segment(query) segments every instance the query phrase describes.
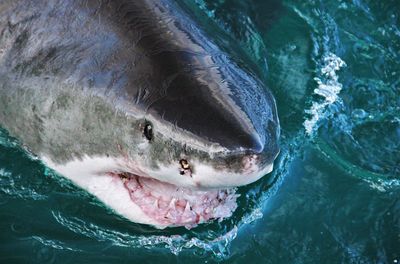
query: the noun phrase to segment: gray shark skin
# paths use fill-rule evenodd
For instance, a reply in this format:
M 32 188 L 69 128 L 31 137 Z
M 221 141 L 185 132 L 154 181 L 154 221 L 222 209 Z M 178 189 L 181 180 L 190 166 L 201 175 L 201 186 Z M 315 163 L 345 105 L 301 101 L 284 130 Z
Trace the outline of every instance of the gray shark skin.
M 201 193 L 207 195 L 212 192 L 227 205 L 235 200 L 229 190 L 220 198 L 222 190 L 251 183 L 270 172 L 279 150 L 278 142 L 280 130 L 274 98 L 258 79 L 240 68 L 210 40 L 178 6 L 169 0 L 72 1 L 64 0 L 22 0 L 12 1 L 2 0 L 0 4 L 0 125 L 21 141 L 24 146 L 43 160 L 45 164 L 93 194 L 118 213 L 133 221 L 160 227 L 183 225 L 189 227 L 207 220 L 229 216 L 235 208 L 231 206 L 226 215 L 194 212 L 188 201 Z M 169 196 L 169 208 L 186 207 L 179 219 L 161 205 L 163 185 L 177 188 L 186 193 L 181 204 Z M 137 204 L 133 194 L 138 188 L 152 198 L 156 209 Z M 205 204 L 200 210 L 207 209 Z

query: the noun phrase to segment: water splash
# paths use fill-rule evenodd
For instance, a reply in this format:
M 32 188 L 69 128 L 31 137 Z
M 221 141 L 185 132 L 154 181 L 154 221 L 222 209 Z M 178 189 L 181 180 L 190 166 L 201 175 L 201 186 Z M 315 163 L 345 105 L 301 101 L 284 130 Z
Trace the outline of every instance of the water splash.
M 387 179 L 389 180 L 379 179 L 373 180 L 365 179 L 365 180 L 369 185 L 371 188 L 376 190 L 380 192 L 386 192 L 394 189 L 395 188 L 399 188 L 400 186 L 400 180 L 398 179 Z
M 153 235 L 149 236 L 141 235 L 134 235 L 104 228 L 93 223 L 87 222 L 77 217 L 69 217 L 65 216 L 60 212 L 51 212 L 56 221 L 76 234 L 82 235 L 102 241 L 110 242 L 114 245 L 122 247 L 139 248 L 146 248 L 151 249 L 157 246 L 162 246 L 170 250 L 171 253 L 177 255 L 184 249 L 196 247 L 212 253 L 218 258 L 223 258 L 227 256 L 229 246 L 232 240 L 236 237 L 238 228 L 236 226 L 226 233 L 211 240 L 201 239 L 194 237 L 190 238 L 186 235 L 173 235 L 169 236 L 163 235 Z
M 25 186 L 19 182 L 21 182 L 21 175 L 14 175 L 9 171 L 5 170 L 7 169 L 0 168 L 0 193 L 3 193 L 8 196 L 13 197 L 17 197 L 23 200 L 45 200 L 49 197 L 38 192 L 31 186 Z
M 261 208 L 255 208 L 255 209 L 251 211 L 251 213 L 245 216 L 242 221 L 243 221 L 244 224 L 249 224 L 257 220 L 262 218 L 263 216 L 263 214 Z
M 54 239 L 48 239 L 44 237 L 38 236 L 32 236 L 31 238 L 44 245 L 55 249 L 72 251 L 77 252 L 82 252 L 82 250 L 66 246 L 65 243 L 58 241 Z
M 8 148 L 15 148 L 19 147 L 18 141 L 13 138 L 12 138 L 8 135 L 7 131 L 0 127 L 0 146 L 2 146 Z
M 346 64 L 341 58 L 331 52 L 323 56 L 322 62 L 321 77 L 314 78 L 318 85 L 318 87 L 314 90 L 314 94 L 322 97 L 322 101 L 314 101 L 311 106 L 312 107 L 304 112 L 311 115 L 310 118 L 305 120 L 303 124 L 307 134 L 310 136 L 312 136 L 318 128 L 318 122 L 323 118 L 327 115 L 326 107 L 334 103 L 338 100 L 340 91 L 342 90 L 342 84 L 338 81 L 338 77 L 337 73 L 341 68 L 346 66 Z

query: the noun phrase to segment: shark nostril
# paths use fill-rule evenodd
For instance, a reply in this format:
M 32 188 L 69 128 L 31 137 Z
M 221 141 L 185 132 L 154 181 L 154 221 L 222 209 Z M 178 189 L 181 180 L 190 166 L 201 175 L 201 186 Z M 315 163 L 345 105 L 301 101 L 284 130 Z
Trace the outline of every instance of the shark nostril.
M 191 176 L 192 172 L 191 166 L 190 166 L 188 161 L 185 159 L 181 159 L 179 162 L 181 168 L 180 169 L 180 174 L 182 175 L 189 174 L 187 175 Z
M 190 166 L 187 160 L 183 159 L 182 158 L 179 162 L 181 166 L 182 169 L 190 169 Z

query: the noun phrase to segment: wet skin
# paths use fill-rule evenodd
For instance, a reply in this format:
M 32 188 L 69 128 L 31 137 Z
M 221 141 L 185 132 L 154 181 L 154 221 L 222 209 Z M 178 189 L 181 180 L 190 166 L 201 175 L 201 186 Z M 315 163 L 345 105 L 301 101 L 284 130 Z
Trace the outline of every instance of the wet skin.
M 256 77 L 238 67 L 232 59 L 209 40 L 196 24 L 173 3 L 167 0 L 103 1 L 21 1 L 3 1 L 0 5 L 0 124 L 20 140 L 27 149 L 45 160 L 48 165 L 65 175 L 65 166 L 75 161 L 99 157 L 113 160 L 113 164 L 105 168 L 91 164 L 90 174 L 102 174 L 111 172 L 124 173 L 152 178 L 179 186 L 194 188 L 224 188 L 238 186 L 253 182 L 272 170 L 272 164 L 278 153 L 279 123 L 274 99 L 271 94 Z

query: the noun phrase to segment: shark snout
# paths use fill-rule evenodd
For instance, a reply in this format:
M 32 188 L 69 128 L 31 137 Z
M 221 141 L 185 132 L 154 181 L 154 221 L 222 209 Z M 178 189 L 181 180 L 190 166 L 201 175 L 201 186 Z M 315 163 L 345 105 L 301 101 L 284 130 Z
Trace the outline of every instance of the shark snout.
M 187 181 L 192 187 L 209 188 L 226 188 L 242 186 L 255 182 L 273 170 L 273 161 L 279 153 L 279 148 L 269 149 L 267 145 L 255 140 L 252 144 L 244 145 L 237 149 L 213 154 L 209 160 L 205 160 L 199 159 L 195 156 L 186 156 L 177 162 L 179 170 L 179 177 L 177 172 L 176 175 L 177 177 L 184 181 Z
M 236 116 L 235 122 L 220 122 L 221 126 L 217 125 L 212 128 L 204 129 L 201 135 L 206 138 L 222 147 L 215 151 L 211 147 L 202 154 L 209 157 L 205 159 L 199 158 L 197 150 L 190 153 L 182 154 L 182 159 L 176 162 L 179 168 L 179 174 L 183 177 L 188 177 L 195 187 L 218 188 L 224 188 L 241 186 L 249 184 L 256 181 L 272 171 L 273 163 L 279 152 L 279 143 L 278 145 L 280 131 L 279 124 L 276 120 L 260 119 L 258 125 L 253 124 L 248 119 Z M 185 148 L 190 148 L 195 149 L 196 147 L 189 144 L 185 144 Z

